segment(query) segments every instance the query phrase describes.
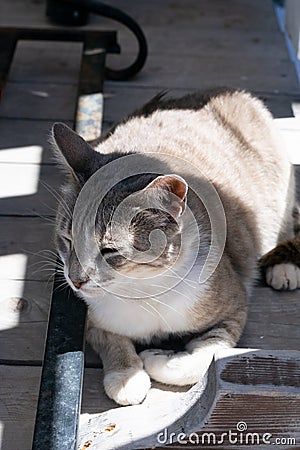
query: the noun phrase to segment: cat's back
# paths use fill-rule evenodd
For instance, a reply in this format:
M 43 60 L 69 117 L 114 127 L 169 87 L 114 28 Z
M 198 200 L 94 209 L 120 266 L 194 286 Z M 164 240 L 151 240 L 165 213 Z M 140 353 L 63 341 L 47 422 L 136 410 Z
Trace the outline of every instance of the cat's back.
M 279 233 L 278 222 L 286 222 L 287 202 L 293 204 L 293 173 L 271 115 L 260 100 L 245 92 L 230 90 L 220 90 L 204 94 L 193 94 L 177 99 L 154 99 L 116 128 L 111 136 L 99 146 L 99 151 L 109 153 L 113 151 L 147 153 L 154 154 L 170 167 L 170 172 L 177 173 L 189 180 L 189 176 L 205 176 L 218 190 L 228 217 L 232 217 L 232 230 L 237 233 L 235 222 L 241 219 L 239 212 L 233 214 L 237 204 L 255 218 L 262 230 L 266 230 L 262 239 L 262 252 L 275 245 Z M 188 161 L 189 169 L 186 164 L 181 164 L 180 160 Z M 270 191 L 273 195 L 270 202 Z
M 272 117 L 260 100 L 243 91 L 225 90 L 220 89 L 203 94 L 198 93 L 192 94 L 176 99 L 167 99 L 156 97 L 114 129 L 113 133 L 99 146 L 99 151 L 106 153 L 114 151 L 143 153 L 148 152 L 160 153 L 164 152 L 190 159 L 195 165 L 203 167 L 205 161 L 214 161 L 215 168 L 220 160 L 223 163 L 230 158 L 232 163 L 232 158 L 242 163 L 246 157 L 248 162 L 254 159 L 261 160 L 266 165 L 280 159 L 287 161 L 278 144 L 279 138 L 273 123 Z
M 271 115 L 260 100 L 243 91 L 225 90 L 220 89 L 203 94 L 193 94 L 177 99 L 155 98 L 117 127 L 111 135 L 98 148 L 102 153 L 121 152 L 153 153 L 171 165 L 170 170 L 181 172 L 182 166 L 167 156 L 181 158 L 190 163 L 192 171 L 202 173 L 213 183 L 226 185 L 229 189 L 247 185 L 251 195 L 251 186 L 255 190 L 259 184 L 261 191 L 279 186 L 286 191 L 286 181 L 290 177 L 291 167 Z

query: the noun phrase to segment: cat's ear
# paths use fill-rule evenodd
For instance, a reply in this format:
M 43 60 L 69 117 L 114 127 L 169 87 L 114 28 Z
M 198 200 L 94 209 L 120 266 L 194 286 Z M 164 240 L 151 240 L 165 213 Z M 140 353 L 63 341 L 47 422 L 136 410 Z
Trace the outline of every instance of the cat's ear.
M 150 184 L 147 185 L 145 189 L 150 189 L 157 188 L 165 190 L 172 194 L 170 206 L 170 211 L 173 217 L 177 218 L 184 212 L 185 208 L 186 198 L 188 190 L 188 185 L 184 179 L 181 176 L 174 174 L 159 176 L 153 180 Z
M 79 175 L 84 177 L 86 174 L 90 174 L 92 165 L 96 158 L 97 152 L 81 137 L 74 131 L 66 125 L 62 123 L 54 123 L 52 130 L 52 135 L 53 141 L 58 151 L 57 154 L 59 160 L 72 171 L 72 173 L 75 177 Z

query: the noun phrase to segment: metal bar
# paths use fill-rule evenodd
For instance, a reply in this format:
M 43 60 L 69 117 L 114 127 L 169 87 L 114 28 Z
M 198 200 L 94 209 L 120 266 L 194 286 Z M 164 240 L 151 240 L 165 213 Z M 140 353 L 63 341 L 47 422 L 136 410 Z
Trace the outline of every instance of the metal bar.
M 54 284 L 42 375 L 40 389 L 33 444 L 33 450 L 76 450 L 76 445 L 80 410 L 84 364 L 84 335 L 86 316 L 86 306 L 80 299 L 76 298 L 71 290 L 59 290 L 59 282 L 56 275 Z M 105 65 L 105 47 L 99 39 L 98 34 L 88 32 L 84 36 L 84 45 L 79 82 L 76 121 L 76 129 L 80 129 L 80 133 L 85 139 L 98 137 L 101 130 L 102 108 L 102 93 Z M 31 34 L 26 34 L 27 38 L 32 38 Z
M 56 274 L 55 278 L 48 327 L 44 361 L 40 389 L 32 450 L 76 450 L 76 444 L 78 428 L 78 420 L 80 411 L 84 364 L 84 339 L 86 308 L 84 302 L 74 296 L 70 289 L 60 289 L 61 282 Z

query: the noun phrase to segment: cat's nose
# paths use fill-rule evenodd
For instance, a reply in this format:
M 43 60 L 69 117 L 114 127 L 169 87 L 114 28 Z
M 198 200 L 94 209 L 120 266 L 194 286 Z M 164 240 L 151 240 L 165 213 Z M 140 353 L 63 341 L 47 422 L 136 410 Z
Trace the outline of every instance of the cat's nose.
M 71 280 L 74 286 L 78 289 L 82 288 L 80 287 L 86 282 L 84 281 L 77 281 Z

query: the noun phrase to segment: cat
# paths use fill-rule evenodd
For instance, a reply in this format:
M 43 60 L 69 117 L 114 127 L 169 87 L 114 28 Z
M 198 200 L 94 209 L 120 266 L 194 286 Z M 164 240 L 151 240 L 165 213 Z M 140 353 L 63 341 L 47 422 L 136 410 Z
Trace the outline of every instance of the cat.
M 268 284 L 278 289 L 293 289 L 300 286 L 299 268 L 289 258 L 264 261 L 264 255 L 283 241 L 293 236 L 294 180 L 293 169 L 284 152 L 271 115 L 260 100 L 243 90 L 217 89 L 178 98 L 167 98 L 165 93 L 160 94 L 106 133 L 95 148 L 62 123 L 54 124 L 52 134 L 56 155 L 66 174 L 66 181 L 62 188 L 62 199 L 58 207 L 56 227 L 56 247 L 64 266 L 65 278 L 71 287 L 88 305 L 88 324 L 87 339 L 101 356 L 104 370 L 104 387 L 108 396 L 120 405 L 132 405 L 142 402 L 150 388 L 152 379 L 162 383 L 176 385 L 191 385 L 203 378 L 216 351 L 237 345 L 247 318 L 247 299 L 259 275 L 258 258 L 266 274 Z M 190 339 L 182 352 L 150 348 L 137 355 L 135 343 L 150 343 L 173 336 L 183 337 L 188 335 Z M 124 204 L 123 208 L 118 214 L 118 206 Z

